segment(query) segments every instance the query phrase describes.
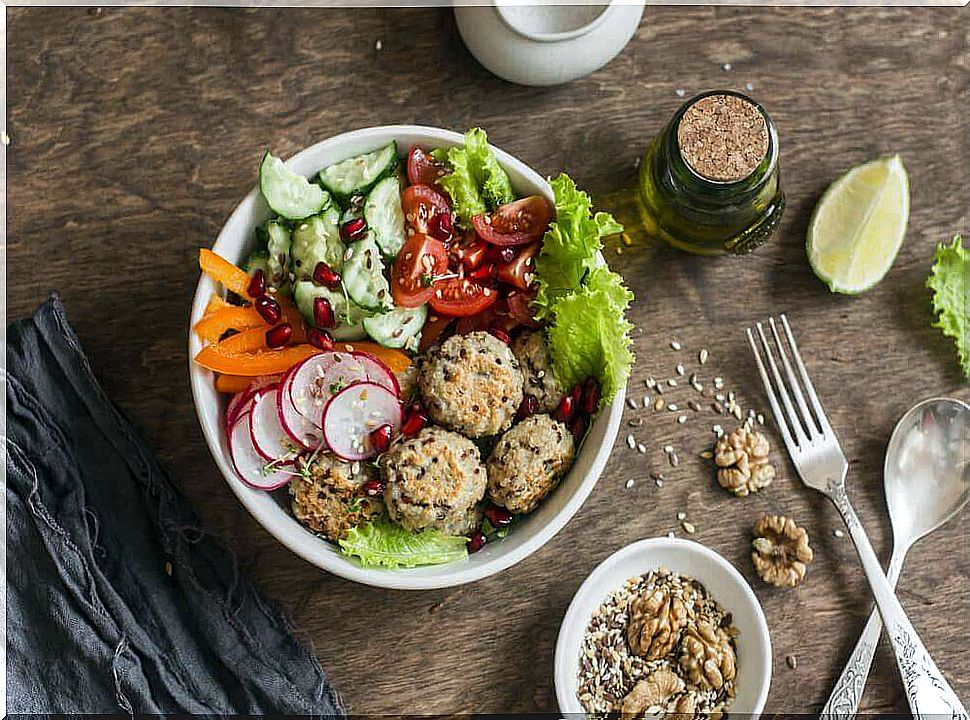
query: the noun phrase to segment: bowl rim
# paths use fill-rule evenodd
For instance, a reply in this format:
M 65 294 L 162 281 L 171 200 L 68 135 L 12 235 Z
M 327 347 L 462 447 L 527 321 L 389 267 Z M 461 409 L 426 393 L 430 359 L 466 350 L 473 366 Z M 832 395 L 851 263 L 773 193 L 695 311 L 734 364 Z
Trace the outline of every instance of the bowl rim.
M 760 602 L 750 585 L 737 568 L 719 553 L 698 542 L 682 538 L 656 537 L 635 541 L 612 553 L 594 568 L 576 591 L 560 625 L 555 648 L 553 667 L 555 692 L 559 710 L 565 715 L 587 716 L 574 694 L 570 692 L 572 686 L 564 687 L 565 676 L 571 672 L 573 657 L 567 657 L 568 630 L 581 625 L 584 629 L 589 619 L 581 606 L 588 596 L 594 596 L 603 600 L 618 587 L 602 587 L 601 578 L 628 557 L 644 550 L 658 550 L 676 548 L 708 558 L 723 569 L 740 590 L 744 601 L 752 608 L 756 625 L 763 644 L 760 662 L 768 671 L 762 674 L 762 681 L 750 717 L 757 718 L 764 708 L 770 687 L 772 671 L 772 651 L 769 628 Z
M 326 543 L 313 535 L 314 543 L 308 543 L 306 530 L 294 519 L 282 526 L 261 508 L 256 492 L 244 485 L 236 475 L 220 448 L 219 429 L 207 421 L 202 410 L 204 395 L 212 389 L 211 373 L 196 365 L 193 358 L 200 345 L 191 328 L 201 316 L 212 292 L 213 283 L 201 273 L 193 298 L 187 331 L 189 377 L 195 411 L 208 449 L 224 480 L 245 508 L 262 528 L 295 554 L 321 569 L 348 580 L 375 587 L 409 590 L 426 590 L 457 586 L 477 581 L 511 567 L 532 554 L 554 537 L 572 518 L 590 495 L 607 463 L 619 430 L 626 390 L 622 387 L 611 403 L 604 407 L 596 422 L 606 422 L 604 442 L 596 448 L 587 472 L 559 512 L 520 544 L 505 552 L 482 562 L 471 564 L 450 563 L 431 567 L 456 568 L 446 575 L 425 576 L 410 573 L 415 569 L 366 568 L 341 555 L 316 552 L 316 543 Z M 368 127 L 334 135 L 305 148 L 285 161 L 289 165 L 303 158 L 325 152 L 328 148 L 358 141 L 387 142 L 405 135 L 426 135 L 428 140 L 461 145 L 464 135 L 455 131 L 428 126 L 399 124 Z M 537 191 L 552 199 L 552 190 L 547 181 L 528 165 L 500 148 L 490 144 L 502 166 L 513 169 Z M 234 219 L 252 211 L 259 195 L 258 184 L 236 205 L 223 224 L 211 248 L 218 253 L 220 245 L 237 244 L 237 234 L 227 232 Z M 594 450 L 583 445 L 585 453 Z

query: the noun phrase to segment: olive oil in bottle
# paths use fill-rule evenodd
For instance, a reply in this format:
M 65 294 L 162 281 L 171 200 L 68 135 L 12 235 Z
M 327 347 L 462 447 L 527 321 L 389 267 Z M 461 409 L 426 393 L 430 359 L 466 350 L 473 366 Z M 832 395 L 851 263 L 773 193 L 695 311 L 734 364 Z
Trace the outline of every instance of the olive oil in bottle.
M 762 107 L 743 94 L 731 91 L 712 91 L 698 96 L 684 103 L 666 127 L 648 147 L 640 165 L 637 191 L 640 213 L 647 233 L 687 252 L 710 255 L 726 253 L 744 254 L 752 251 L 768 240 L 778 227 L 785 205 L 785 198 L 780 186 L 778 136 L 770 117 Z

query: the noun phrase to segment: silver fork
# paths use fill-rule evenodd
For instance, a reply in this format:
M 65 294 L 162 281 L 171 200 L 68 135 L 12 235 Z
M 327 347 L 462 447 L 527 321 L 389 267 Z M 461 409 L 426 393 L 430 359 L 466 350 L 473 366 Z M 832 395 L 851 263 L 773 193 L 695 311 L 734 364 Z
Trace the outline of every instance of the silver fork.
M 898 600 L 847 497 L 845 486 L 848 463 L 814 390 L 786 317 L 783 313 L 780 318 L 789 350 L 785 346 L 774 319 L 768 318 L 774 349 L 761 323 L 757 323 L 756 331 L 761 347 L 749 327 L 747 333 L 777 426 L 802 481 L 808 486 L 825 494 L 838 509 L 856 548 L 892 645 L 912 713 L 915 717 L 968 718 L 966 710 L 928 653 Z M 776 353 L 783 365 L 787 386 L 776 361 Z

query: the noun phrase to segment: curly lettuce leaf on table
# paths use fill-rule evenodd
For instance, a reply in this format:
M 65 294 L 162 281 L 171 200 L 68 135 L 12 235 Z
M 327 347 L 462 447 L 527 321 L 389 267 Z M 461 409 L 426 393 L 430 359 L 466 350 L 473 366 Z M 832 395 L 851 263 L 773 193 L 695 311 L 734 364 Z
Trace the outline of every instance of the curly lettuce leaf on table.
M 413 533 L 392 522 L 384 516 L 352 528 L 344 539 L 339 541 L 342 552 L 347 555 L 356 556 L 363 567 L 409 568 L 424 565 L 442 564 L 462 559 L 467 556 L 467 538 L 446 535 L 436 530 L 428 530 L 418 533 Z
M 555 196 L 556 217 L 545 236 L 536 267 L 538 292 L 535 304 L 538 318 L 550 320 L 548 335 L 551 358 L 557 378 L 567 388 L 590 377 L 596 377 L 602 389 L 602 403 L 609 402 L 627 383 L 633 362 L 630 333 L 632 326 L 624 316 L 634 296 L 624 285 L 621 276 L 610 270 L 597 255 L 603 247 L 603 237 L 623 232 L 623 227 L 606 212 L 593 213 L 590 195 L 577 189 L 575 183 L 564 173 L 550 182 Z
M 959 358 L 965 377 L 970 381 L 970 248 L 962 248 L 962 238 L 958 235 L 953 240 L 951 246 L 941 243 L 936 250 L 934 264 L 926 284 L 933 292 L 932 304 L 934 313 L 939 318 L 933 325 L 955 341 Z

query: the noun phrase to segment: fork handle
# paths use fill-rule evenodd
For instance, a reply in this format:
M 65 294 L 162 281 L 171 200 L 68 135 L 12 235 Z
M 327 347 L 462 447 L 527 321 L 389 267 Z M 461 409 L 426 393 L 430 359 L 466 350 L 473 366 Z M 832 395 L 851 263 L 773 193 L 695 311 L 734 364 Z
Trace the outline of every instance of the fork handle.
M 855 716 L 858 711 L 882 630 L 883 624 L 878 609 L 874 607 L 862 633 L 853 651 L 821 712 L 821 717 L 834 720 L 846 720 Z M 897 548 L 893 553 L 887 571 L 887 579 L 894 589 L 901 573 L 906 550 Z
M 845 491 L 844 482 L 835 487 L 830 487 L 831 496 L 845 523 L 858 553 L 891 642 L 913 716 L 917 718 L 968 718 L 967 711 L 932 659 L 906 615 L 881 567 L 877 557 L 859 520 L 849 502 Z

